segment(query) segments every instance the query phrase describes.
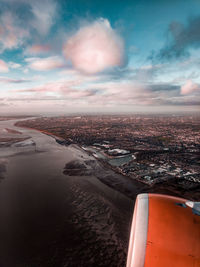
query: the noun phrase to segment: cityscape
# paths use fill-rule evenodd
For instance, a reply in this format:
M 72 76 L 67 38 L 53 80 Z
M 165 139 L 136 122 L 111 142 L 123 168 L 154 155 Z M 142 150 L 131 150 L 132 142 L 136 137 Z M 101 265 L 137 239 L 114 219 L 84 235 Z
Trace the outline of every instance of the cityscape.
M 33 120 L 28 120 L 17 123 L 18 126 L 33 128 L 54 136 L 59 144 L 65 145 L 76 144 L 82 149 L 102 163 L 116 172 L 151 186 L 166 184 L 166 188 L 173 184 L 175 192 L 180 194 L 185 193 L 192 198 L 198 198 L 200 193 L 200 160 L 199 156 L 200 150 L 200 117 L 196 115 L 185 116 L 181 115 L 177 116 L 125 115 L 103 115 L 101 116 L 74 116 L 45 118 L 37 118 Z

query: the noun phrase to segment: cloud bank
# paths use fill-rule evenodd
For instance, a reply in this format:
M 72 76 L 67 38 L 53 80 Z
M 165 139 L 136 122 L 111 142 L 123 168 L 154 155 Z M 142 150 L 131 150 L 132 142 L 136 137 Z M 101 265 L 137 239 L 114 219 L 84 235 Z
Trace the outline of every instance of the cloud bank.
M 72 36 L 68 40 L 63 49 L 64 54 L 67 60 L 70 60 L 74 68 L 82 72 L 91 74 L 103 71 L 105 69 L 110 67 L 121 66 L 124 60 L 124 44 L 122 38 L 112 29 L 110 24 L 107 19 L 99 19 L 92 24 L 81 28 Z

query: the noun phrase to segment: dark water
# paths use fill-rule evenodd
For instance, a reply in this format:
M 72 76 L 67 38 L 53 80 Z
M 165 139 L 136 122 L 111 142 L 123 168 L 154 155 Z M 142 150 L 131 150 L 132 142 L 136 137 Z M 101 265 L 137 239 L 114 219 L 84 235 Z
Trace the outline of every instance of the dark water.
M 72 147 L 67 148 L 56 143 L 54 139 L 37 131 L 26 129 L 21 129 L 13 127 L 14 121 L 0 122 L 0 129 L 7 128 L 16 129 L 22 132 L 22 136 L 30 137 L 28 142 L 0 149 L 0 160 L 5 166 L 4 178 L 0 183 L 0 267 L 13 267 L 17 266 L 35 267 L 84 266 L 125 266 L 128 240 L 133 208 L 133 202 L 128 198 L 100 182 L 95 176 L 79 177 L 70 177 L 63 174 L 63 170 L 66 163 L 72 160 L 91 158 L 86 153 Z
M 125 156 L 117 157 L 109 160 L 109 164 L 113 165 L 114 166 L 120 166 L 129 162 L 133 160 L 133 159 L 132 155 L 127 155 Z

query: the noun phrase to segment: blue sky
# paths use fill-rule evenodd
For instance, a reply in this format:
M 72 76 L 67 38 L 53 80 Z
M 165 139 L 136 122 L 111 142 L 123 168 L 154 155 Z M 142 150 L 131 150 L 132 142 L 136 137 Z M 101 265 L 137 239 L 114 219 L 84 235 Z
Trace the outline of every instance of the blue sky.
M 98 0 L 42 0 L 1 0 L 0 7 L 0 113 L 55 114 L 65 114 L 73 112 L 112 112 L 161 113 L 198 112 L 200 101 L 200 2 L 196 0 L 185 1 L 155 0 L 110 1 Z

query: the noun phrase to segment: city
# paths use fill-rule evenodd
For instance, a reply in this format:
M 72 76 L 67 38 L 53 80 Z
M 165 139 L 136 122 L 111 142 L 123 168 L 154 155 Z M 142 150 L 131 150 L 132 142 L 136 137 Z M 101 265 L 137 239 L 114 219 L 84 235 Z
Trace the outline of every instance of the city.
M 200 181 L 200 117 L 196 115 L 186 116 L 167 116 L 123 115 L 119 116 L 115 115 L 103 115 L 101 116 L 77 116 L 55 117 L 49 118 L 47 117 L 18 122 L 18 126 L 34 128 L 54 136 L 59 143 L 65 145 L 76 144 L 99 161 L 116 172 L 151 186 L 166 185 L 166 187 L 173 186 L 175 191 L 182 192 L 186 191 L 192 198 L 199 197 Z

